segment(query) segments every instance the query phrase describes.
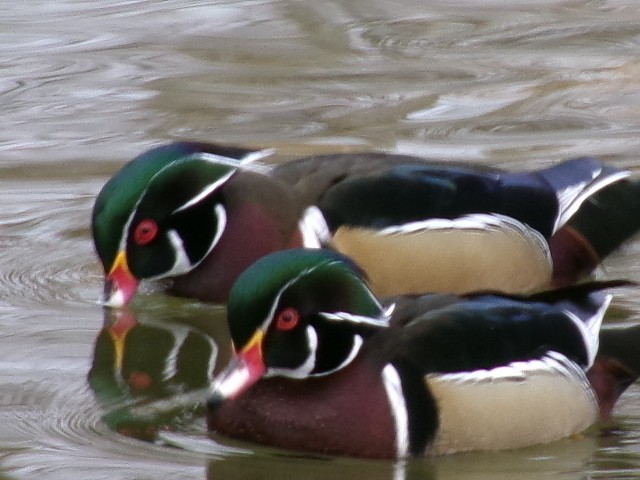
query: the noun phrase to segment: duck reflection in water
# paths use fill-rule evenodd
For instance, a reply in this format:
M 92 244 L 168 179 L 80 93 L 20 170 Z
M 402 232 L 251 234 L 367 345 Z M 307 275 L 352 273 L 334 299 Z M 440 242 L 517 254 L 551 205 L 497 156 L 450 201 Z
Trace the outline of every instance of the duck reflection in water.
M 198 326 L 181 318 L 160 318 L 167 313 L 136 312 L 128 309 L 104 309 L 104 324 L 96 339 L 92 366 L 88 375 L 89 385 L 105 411 L 103 419 L 110 428 L 125 435 L 153 442 L 160 429 L 169 429 L 192 418 L 198 409 L 196 402 L 186 405 L 177 401 L 172 405 L 176 397 L 207 388 L 213 375 L 219 352 L 218 342 L 214 336 Z M 224 325 L 225 322 L 212 322 L 209 312 L 207 318 L 209 324 Z M 155 408 L 159 401 L 167 401 L 163 408 Z M 226 345 L 229 337 L 221 340 L 221 344 Z M 201 392 L 196 398 L 204 397 Z

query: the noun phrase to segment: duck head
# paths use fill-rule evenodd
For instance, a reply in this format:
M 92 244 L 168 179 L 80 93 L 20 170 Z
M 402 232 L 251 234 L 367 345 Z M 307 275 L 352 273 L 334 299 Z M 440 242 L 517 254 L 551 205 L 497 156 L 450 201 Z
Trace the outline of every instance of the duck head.
M 365 337 L 388 325 L 387 313 L 363 281 L 361 270 L 344 256 L 332 251 L 295 249 L 275 253 L 259 260 L 239 277 L 231 292 L 228 307 L 228 323 L 236 354 L 227 368 L 215 381 L 209 403 L 214 405 L 237 396 L 263 377 L 278 376 L 299 379 L 330 374 L 348 365 L 358 353 Z
M 234 220 L 243 219 L 236 201 L 240 196 L 228 192 L 232 184 L 249 184 L 242 187 L 251 191 L 251 181 L 268 181 L 268 176 L 248 171 L 245 163 L 266 153 L 209 144 L 175 143 L 151 150 L 134 159 L 107 182 L 96 199 L 92 217 L 92 231 L 96 250 L 105 271 L 104 303 L 110 306 L 121 306 L 127 304 L 136 292 L 139 282 L 146 279 L 179 278 L 195 270 L 220 242 L 230 223 L 230 215 Z M 201 281 L 201 288 L 220 288 L 220 298 L 225 298 L 233 278 L 212 287 Z M 237 266 L 217 262 L 228 271 L 241 270 L 247 265 L 239 254 L 241 264 Z M 259 219 L 245 219 L 244 224 L 261 226 Z M 256 188 L 253 190 L 268 193 L 269 188 Z M 245 194 L 246 203 L 250 203 L 253 195 Z M 248 232 L 243 241 L 249 242 L 252 232 Z M 259 251 L 249 262 L 262 255 Z M 241 174 L 248 178 L 236 181 Z M 256 201 L 257 206 L 269 203 Z M 254 218 L 261 213 L 253 211 Z M 267 187 L 275 188 L 272 181 Z

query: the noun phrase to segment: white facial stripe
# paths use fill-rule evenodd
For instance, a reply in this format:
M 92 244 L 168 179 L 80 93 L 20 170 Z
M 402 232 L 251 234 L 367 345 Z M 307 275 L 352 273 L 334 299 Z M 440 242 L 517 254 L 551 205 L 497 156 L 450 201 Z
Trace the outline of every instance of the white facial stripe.
M 174 214 L 181 211 L 186 209 L 200 202 L 206 198 L 220 187 L 227 182 L 232 175 L 236 173 L 237 170 L 234 169 L 229 172 L 214 182 L 210 184 L 206 187 L 199 193 L 184 204 L 176 209 L 172 213 Z
M 353 343 L 352 348 L 349 354 L 343 362 L 339 366 L 332 370 L 333 371 L 338 370 L 351 363 L 356 356 L 359 352 L 364 342 L 362 337 L 359 335 L 355 335 L 353 339 Z M 330 371 L 326 373 L 331 373 Z
M 303 271 L 298 275 L 288 282 L 280 289 L 276 295 L 269 311 L 260 328 L 264 331 L 267 331 L 268 328 L 273 319 L 277 307 L 278 307 L 281 297 L 288 288 L 292 285 L 296 283 L 299 279 L 312 272 L 317 268 L 327 264 L 322 264 Z
M 225 183 L 237 170 L 233 170 L 226 175 L 207 187 L 195 197 L 180 207 L 176 209 L 173 213 L 180 211 L 199 202 L 221 185 Z M 124 226 L 122 235 L 119 246 L 119 251 L 125 251 L 127 245 L 128 233 L 139 206 L 147 193 L 148 185 L 141 194 L 132 209 L 131 213 Z M 239 165 L 229 163 L 229 158 L 211 154 L 197 154 L 185 158 L 184 160 L 193 159 L 201 159 L 208 161 L 233 167 L 237 167 Z M 167 165 L 154 174 L 148 183 L 149 186 L 156 177 L 175 164 L 172 163 Z
M 199 261 L 192 265 L 192 268 L 196 266 L 209 255 L 209 254 L 217 244 L 225 230 L 227 221 L 227 217 L 226 210 L 222 204 L 215 204 L 214 211 L 216 216 L 217 230 L 215 235 L 206 253 L 202 257 Z
M 215 204 L 214 210 L 216 215 L 217 223 L 217 231 L 215 236 L 207 253 L 207 254 L 213 249 L 220 239 L 226 227 L 227 217 L 226 210 L 222 204 Z
M 312 326 L 308 326 L 306 330 L 307 343 L 310 351 L 309 356 L 305 359 L 304 363 L 295 369 L 281 368 L 268 368 L 264 376 L 281 376 L 298 379 L 302 379 L 310 376 L 310 372 L 314 369 L 315 365 L 318 342 L 317 334 L 315 330 Z
M 252 163 L 262 159 L 274 155 L 277 149 L 271 148 L 265 149 L 254 151 L 248 153 L 244 156 L 239 159 L 242 164 L 244 165 Z
M 156 177 L 169 168 L 174 164 L 170 163 L 162 168 L 152 176 L 152 178 L 148 181 L 147 186 L 142 192 L 139 197 L 132 209 L 131 213 L 124 226 L 123 230 L 123 234 L 120 243 L 120 251 L 124 251 L 126 250 L 128 235 L 129 230 L 135 216 L 138 208 L 140 204 L 147 194 L 148 188 Z
M 136 203 L 132 209 L 131 213 L 124 226 L 119 246 L 119 251 L 126 251 L 127 242 L 129 230 L 132 223 L 135 215 L 140 204 L 146 193 L 147 189 L 145 189 L 138 199 Z
M 183 274 L 189 272 L 193 267 L 184 248 L 183 242 L 178 233 L 174 230 L 169 230 L 167 234 L 176 256 L 174 264 L 170 271 L 164 273 L 157 277 L 152 277 L 151 279 Z
M 288 369 L 272 368 L 268 369 L 266 375 L 276 375 L 285 376 L 293 378 L 303 378 L 309 376 L 320 376 L 331 372 L 324 372 L 320 374 L 309 375 L 315 367 L 316 351 L 318 344 L 318 338 L 315 329 L 309 325 L 306 332 L 308 343 L 311 353 L 302 366 L 295 370 Z M 376 319 L 363 316 L 353 315 L 344 312 L 330 313 L 321 312 L 320 315 L 330 321 L 350 321 L 362 324 L 367 324 L 382 327 L 388 327 L 389 318 Z M 304 271 L 284 285 L 277 293 L 266 317 L 259 328 L 263 331 L 267 331 L 274 317 L 282 296 L 287 289 L 301 278 L 318 268 L 327 264 L 322 264 Z M 352 361 L 358 353 L 364 340 L 359 335 L 355 335 L 352 349 L 344 362 L 337 367 L 333 371 L 338 370 Z M 377 299 L 370 293 L 373 299 L 377 303 Z
M 409 447 L 408 415 L 400 378 L 396 369 L 390 363 L 384 367 L 382 374 L 382 379 L 389 403 L 392 416 L 395 423 L 396 439 L 396 453 L 398 458 L 403 458 L 408 455 Z
M 192 264 L 184 248 L 183 242 L 177 231 L 172 229 L 167 232 L 167 235 L 175 253 L 176 257 L 174 264 L 169 271 L 153 277 L 149 277 L 150 280 L 159 279 L 169 276 L 174 276 L 187 273 L 195 267 L 208 255 L 218 242 L 226 226 L 226 211 L 222 205 L 217 204 L 215 210 L 218 227 L 216 234 L 208 250 L 202 258 L 197 262 Z
M 297 281 L 304 273 L 296 277 L 290 281 L 285 284 L 278 292 L 271 306 L 270 310 L 267 315 L 260 327 L 263 331 L 267 331 L 269 326 L 272 321 L 275 314 L 275 311 L 279 304 L 281 297 L 288 287 Z
M 363 338 L 359 335 L 354 335 L 353 342 L 351 350 L 347 356 L 344 361 L 334 368 L 330 370 L 312 374 L 311 376 L 316 377 L 320 377 L 328 375 L 337 371 L 350 364 L 357 355 L 358 354 L 363 343 Z
M 356 315 L 345 312 L 336 312 L 332 313 L 326 312 L 321 312 L 320 315 L 328 321 L 343 322 L 345 321 L 360 324 L 370 325 L 378 327 L 389 327 L 389 317 L 384 317 L 379 319 L 365 316 Z
M 200 152 L 184 158 L 186 160 L 195 159 L 202 160 L 219 165 L 228 166 L 232 168 L 240 168 L 244 170 L 252 171 L 258 173 L 268 173 L 272 170 L 271 166 L 256 163 L 257 161 L 275 154 L 275 149 L 263 149 L 246 153 L 243 157 L 237 159 L 207 152 Z

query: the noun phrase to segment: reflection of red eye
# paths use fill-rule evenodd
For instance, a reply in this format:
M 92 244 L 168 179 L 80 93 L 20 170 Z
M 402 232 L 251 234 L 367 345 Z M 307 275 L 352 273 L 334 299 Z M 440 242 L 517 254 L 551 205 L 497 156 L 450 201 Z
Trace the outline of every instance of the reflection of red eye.
M 149 219 L 147 219 L 140 222 L 137 226 L 134 232 L 134 240 L 137 245 L 145 245 L 151 242 L 156 236 L 158 232 L 158 227 L 156 221 Z
M 287 331 L 292 329 L 296 327 L 299 321 L 300 316 L 298 311 L 294 308 L 286 308 L 279 313 L 276 322 L 276 328 L 281 331 Z

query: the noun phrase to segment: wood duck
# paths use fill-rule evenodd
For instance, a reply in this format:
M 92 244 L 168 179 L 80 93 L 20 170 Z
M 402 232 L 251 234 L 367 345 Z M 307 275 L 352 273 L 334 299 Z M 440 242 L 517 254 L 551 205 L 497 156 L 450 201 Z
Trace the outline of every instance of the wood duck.
M 371 288 L 379 295 L 431 292 L 465 292 L 489 289 L 516 293 L 570 283 L 592 271 L 603 258 L 640 227 L 640 183 L 626 179 L 628 172 L 616 170 L 590 158 L 573 159 L 546 169 L 525 173 L 510 173 L 480 166 L 433 162 L 420 158 L 382 153 L 339 154 L 309 157 L 272 167 L 250 162 L 271 153 L 210 144 L 176 143 L 152 149 L 128 163 L 107 182 L 96 199 L 92 219 L 93 242 L 105 270 L 105 304 L 118 307 L 129 302 L 142 279 L 170 279 L 169 291 L 175 295 L 224 303 L 235 278 L 258 258 L 275 251 L 298 247 L 329 247 L 350 256 L 367 272 Z
M 611 296 L 600 290 L 616 283 L 586 284 L 528 296 L 503 296 L 489 293 L 460 296 L 449 294 L 395 297 L 391 303 L 380 302 L 363 281 L 363 272 L 350 260 L 334 251 L 294 249 L 265 256 L 239 277 L 231 292 L 228 305 L 228 322 L 236 353 L 225 370 L 214 379 L 209 400 L 209 428 L 223 435 L 291 450 L 358 457 L 387 458 L 477 450 L 507 449 L 547 442 L 581 432 L 602 417 L 607 417 L 619 395 L 636 377 L 636 371 L 615 358 L 615 342 L 607 341 L 607 356 L 598 355 L 598 330 Z

